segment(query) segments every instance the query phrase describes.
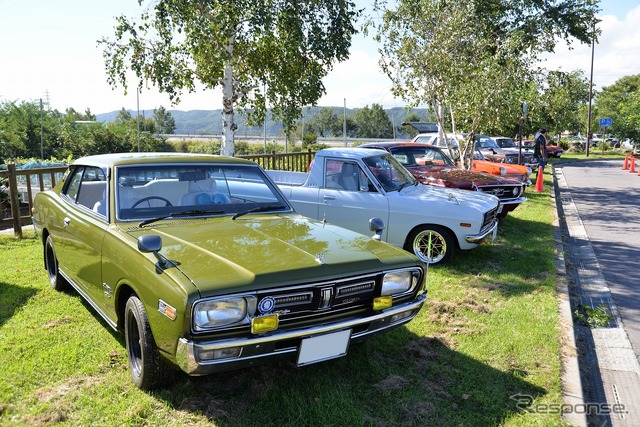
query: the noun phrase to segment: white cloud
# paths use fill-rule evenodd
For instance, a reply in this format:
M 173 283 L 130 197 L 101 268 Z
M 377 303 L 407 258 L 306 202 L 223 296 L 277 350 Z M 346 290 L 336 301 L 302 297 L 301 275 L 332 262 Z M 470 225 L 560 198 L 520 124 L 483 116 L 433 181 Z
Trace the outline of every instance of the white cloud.
M 601 31 L 601 34 L 593 52 L 593 83 L 596 90 L 614 83 L 623 76 L 640 74 L 640 21 L 640 5 L 629 11 L 622 21 L 613 15 L 603 15 L 598 26 Z M 567 45 L 559 45 L 554 55 L 545 55 L 546 60 L 542 65 L 549 70 L 559 69 L 568 72 L 581 69 L 586 77 L 590 79 L 592 50 L 590 46 L 576 43 L 571 51 Z

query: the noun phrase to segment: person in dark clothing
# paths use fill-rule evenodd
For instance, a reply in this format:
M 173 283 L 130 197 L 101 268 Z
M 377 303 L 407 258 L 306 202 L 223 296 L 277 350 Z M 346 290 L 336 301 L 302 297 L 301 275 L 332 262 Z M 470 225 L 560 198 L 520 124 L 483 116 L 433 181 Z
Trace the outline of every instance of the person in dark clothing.
M 539 166 L 538 173 L 543 170 L 546 165 L 548 157 L 546 145 L 546 136 L 547 130 L 545 127 L 541 127 L 536 135 L 534 149 L 534 157 L 538 163 Z

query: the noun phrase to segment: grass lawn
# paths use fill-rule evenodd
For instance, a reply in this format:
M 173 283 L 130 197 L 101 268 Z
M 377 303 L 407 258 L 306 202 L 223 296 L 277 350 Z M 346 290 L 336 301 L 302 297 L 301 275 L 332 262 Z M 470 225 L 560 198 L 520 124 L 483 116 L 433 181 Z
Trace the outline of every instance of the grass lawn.
M 74 291 L 59 293 L 49 287 L 42 261 L 42 246 L 29 231 L 22 240 L 0 234 L 0 365 L 3 371 L 0 386 L 0 425 L 45 425 L 280 426 L 505 426 L 562 425 L 559 414 L 534 413 L 518 406 L 514 396 L 530 396 L 534 405 L 562 404 L 561 358 L 553 240 L 554 207 L 551 177 L 546 173 L 544 194 L 528 190 L 528 201 L 501 221 L 497 240 L 469 252 L 458 253 L 449 265 L 430 268 L 428 275 L 429 301 L 417 318 L 404 327 L 352 347 L 344 358 L 298 369 L 293 363 L 278 363 L 230 373 L 194 378 L 180 376 L 173 388 L 151 393 L 139 391 L 129 377 L 123 338 L 112 332 Z

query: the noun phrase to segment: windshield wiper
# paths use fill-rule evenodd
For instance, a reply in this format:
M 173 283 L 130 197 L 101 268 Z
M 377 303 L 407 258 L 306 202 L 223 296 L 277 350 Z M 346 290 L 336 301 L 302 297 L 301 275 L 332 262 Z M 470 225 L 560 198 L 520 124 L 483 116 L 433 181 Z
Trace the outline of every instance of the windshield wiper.
M 279 209 L 284 209 L 288 207 L 284 205 L 263 205 L 265 206 L 261 206 L 257 207 L 244 211 L 239 212 L 233 215 L 231 219 L 234 220 L 241 216 L 248 214 L 248 213 L 261 212 Z
M 173 217 L 182 216 L 189 216 L 209 214 L 219 214 L 225 212 L 222 210 L 211 210 L 195 209 L 193 210 L 189 210 L 173 212 L 162 216 L 148 219 L 143 221 L 138 224 L 138 227 L 144 227 L 144 226 L 161 220 Z

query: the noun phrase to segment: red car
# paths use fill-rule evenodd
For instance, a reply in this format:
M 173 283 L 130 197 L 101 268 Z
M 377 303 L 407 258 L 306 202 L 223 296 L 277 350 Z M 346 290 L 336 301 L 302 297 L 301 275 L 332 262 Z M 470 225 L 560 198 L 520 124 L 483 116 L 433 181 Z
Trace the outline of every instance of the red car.
M 500 200 L 501 211 L 498 216 L 502 218 L 506 216 L 508 212 L 512 211 L 521 203 L 525 201 L 524 192 L 527 185 L 520 180 L 459 169 L 447 155 L 440 149 L 432 145 L 412 142 L 379 142 L 361 145 L 362 148 L 376 148 L 390 152 L 398 161 L 410 171 L 415 178 L 423 184 L 441 187 L 455 188 L 474 191 L 480 191 L 497 196 Z

